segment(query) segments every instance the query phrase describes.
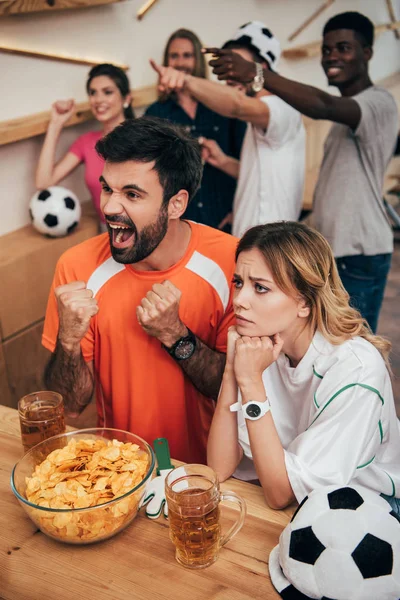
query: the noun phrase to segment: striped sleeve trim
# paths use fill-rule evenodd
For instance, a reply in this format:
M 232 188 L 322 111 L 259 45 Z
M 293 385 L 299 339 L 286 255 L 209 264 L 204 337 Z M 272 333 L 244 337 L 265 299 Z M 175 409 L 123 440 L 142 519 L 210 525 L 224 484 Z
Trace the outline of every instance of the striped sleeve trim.
M 383 430 L 381 421 L 379 420 L 378 424 L 380 436 L 380 442 L 382 445 L 383 439 Z
M 87 288 L 93 292 L 93 298 L 97 295 L 99 291 L 104 285 L 108 280 L 125 269 L 125 265 L 117 262 L 111 257 L 103 263 L 97 267 L 90 277 L 87 283 Z
M 225 311 L 229 300 L 230 290 L 228 282 L 224 272 L 221 268 L 215 261 L 196 251 L 195 251 L 185 267 L 209 283 L 209 284 L 215 291 L 220 299 L 220 300 Z
M 313 368 L 313 374 L 317 377 L 321 379 L 323 379 L 323 376 L 321 375 L 316 371 L 314 365 Z
M 378 396 L 384 406 L 384 400 L 379 391 L 371 386 L 366 384 L 358 383 L 352 383 L 345 386 L 339 390 L 329 399 L 316 416 L 311 423 L 307 429 L 309 429 L 334 399 L 343 392 L 350 388 L 358 386 L 368 390 L 374 393 Z M 316 399 L 316 395 L 314 393 L 314 403 L 318 408 L 318 404 Z
M 392 494 L 388 497 L 395 497 L 396 489 L 394 482 L 391 476 L 385 471 L 384 471 L 389 478 L 391 482 L 392 486 Z
M 374 455 L 369 461 L 363 464 L 356 467 L 356 469 L 360 469 L 365 467 L 372 463 L 376 456 Z

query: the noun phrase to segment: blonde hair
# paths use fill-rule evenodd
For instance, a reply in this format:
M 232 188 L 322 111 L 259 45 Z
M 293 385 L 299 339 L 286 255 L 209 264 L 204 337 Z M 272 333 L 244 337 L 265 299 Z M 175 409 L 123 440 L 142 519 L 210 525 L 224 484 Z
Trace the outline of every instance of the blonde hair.
M 195 57 L 195 68 L 193 73 L 194 77 L 207 78 L 207 70 L 205 56 L 201 51 L 202 47 L 201 41 L 195 33 L 187 29 L 181 28 L 171 34 L 168 40 L 164 51 L 163 62 L 163 66 L 167 67 L 169 60 L 169 48 L 172 42 L 177 39 L 186 39 L 192 43 Z
M 330 246 L 324 237 L 316 231 L 302 223 L 288 222 L 271 223 L 254 227 L 247 231 L 239 242 L 236 254 L 236 260 L 241 252 L 256 248 L 262 253 L 272 273 L 275 283 L 287 295 L 299 295 L 305 300 L 310 309 L 309 323 L 313 331 L 318 329 L 330 343 L 337 345 L 356 336 L 360 336 L 376 347 L 381 354 L 390 373 L 389 355 L 392 344 L 386 339 L 373 334 L 359 311 L 349 305 L 349 296 L 342 284 Z
M 187 29 L 181 28 L 171 34 L 164 49 L 163 62 L 163 67 L 169 67 L 169 49 L 172 42 L 177 39 L 185 39 L 191 42 L 193 46 L 195 59 L 195 66 L 193 76 L 201 78 L 207 78 L 207 66 L 205 56 L 201 51 L 202 47 L 201 41 L 195 33 Z M 159 101 L 164 102 L 169 98 L 175 94 L 173 93 L 160 92 L 159 97 Z

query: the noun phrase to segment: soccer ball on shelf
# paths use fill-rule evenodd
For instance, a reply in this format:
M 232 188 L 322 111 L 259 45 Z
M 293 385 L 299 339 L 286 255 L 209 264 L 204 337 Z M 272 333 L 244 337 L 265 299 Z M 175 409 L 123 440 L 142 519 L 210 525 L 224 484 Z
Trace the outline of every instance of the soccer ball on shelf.
M 29 206 L 29 210 L 33 226 L 41 233 L 51 237 L 61 237 L 70 234 L 77 226 L 79 222 L 81 214 L 81 205 L 76 195 L 66 188 L 59 186 L 51 186 L 43 190 L 37 191 L 31 199 Z
M 269 569 L 272 582 L 282 598 L 292 600 L 321 599 L 350 600 L 398 600 L 400 596 L 400 518 L 391 508 L 388 502 L 374 492 L 361 486 L 330 486 L 316 489 L 302 501 L 291 521 L 282 532 L 278 545 L 272 550 L 269 560 Z

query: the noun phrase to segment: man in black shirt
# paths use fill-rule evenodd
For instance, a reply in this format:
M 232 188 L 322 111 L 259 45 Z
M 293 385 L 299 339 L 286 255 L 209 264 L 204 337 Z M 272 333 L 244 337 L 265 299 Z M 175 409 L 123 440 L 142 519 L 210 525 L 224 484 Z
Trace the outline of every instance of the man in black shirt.
M 162 94 L 157 102 L 148 107 L 146 114 L 167 119 L 182 126 L 195 137 L 215 140 L 226 154 L 235 158 L 239 159 L 246 124 L 238 120 L 224 117 L 209 109 L 186 92 L 182 91 L 168 95 Z M 186 211 L 184 217 L 204 224 L 229 231 L 226 217 L 232 210 L 232 205 L 236 187 L 236 180 L 210 164 L 205 163 L 201 187 Z M 206 78 L 206 66 L 204 56 L 201 52 L 201 42 L 193 32 L 184 29 L 180 29 L 170 36 L 165 49 L 163 64 L 197 77 Z M 207 153 L 203 157 L 207 162 Z

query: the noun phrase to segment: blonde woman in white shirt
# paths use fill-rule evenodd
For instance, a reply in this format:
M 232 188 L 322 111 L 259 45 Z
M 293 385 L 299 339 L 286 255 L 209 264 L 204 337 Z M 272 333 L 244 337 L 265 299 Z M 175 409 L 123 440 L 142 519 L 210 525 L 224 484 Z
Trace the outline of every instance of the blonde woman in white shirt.
M 237 265 L 234 280 L 234 307 L 237 323 L 229 332 L 226 369 L 208 441 L 208 463 L 223 481 L 232 475 L 245 480 L 259 479 L 267 502 L 272 508 L 281 509 L 295 500 L 299 502 L 312 490 L 323 485 L 359 483 L 383 495 L 399 513 L 400 481 L 400 426 L 396 414 L 388 366 L 389 341 L 373 335 L 359 313 L 349 305 L 347 292 L 343 288 L 330 247 L 322 235 L 303 224 L 292 222 L 278 222 L 251 228 L 240 240 L 236 254 Z

